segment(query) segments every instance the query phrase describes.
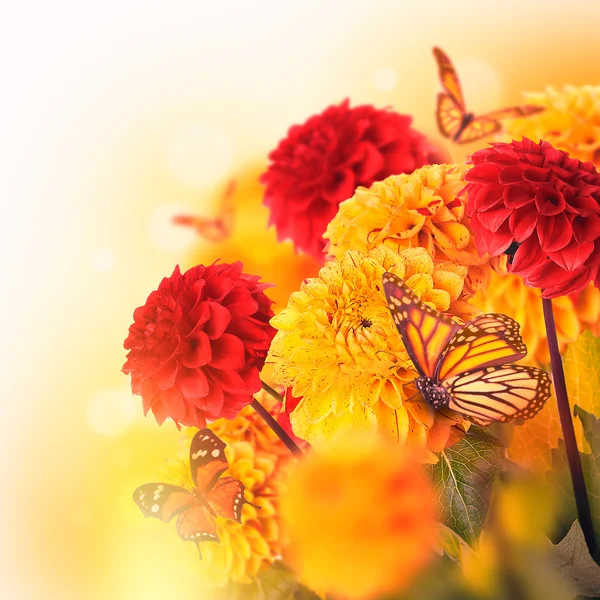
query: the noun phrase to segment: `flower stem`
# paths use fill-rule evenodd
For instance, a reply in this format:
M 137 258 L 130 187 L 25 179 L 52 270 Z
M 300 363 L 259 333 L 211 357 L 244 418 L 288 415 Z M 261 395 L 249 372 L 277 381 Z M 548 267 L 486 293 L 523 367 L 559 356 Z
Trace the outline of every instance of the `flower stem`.
M 295 456 L 299 458 L 303 456 L 303 452 L 267 410 L 254 398 L 251 404 L 253 408 L 263 419 L 266 423 L 280 439 L 283 443 Z
M 262 380 L 262 389 L 268 393 L 281 403 L 283 403 L 284 399 L 282 395 L 281 395 L 274 389 Z
M 589 551 L 593 555 L 596 550 L 596 543 L 590 509 L 580 456 L 578 450 L 567 392 L 563 367 L 558 344 L 551 299 L 542 298 L 543 309 L 552 368 L 554 386 L 559 414 L 571 476 L 579 522 L 582 528 Z

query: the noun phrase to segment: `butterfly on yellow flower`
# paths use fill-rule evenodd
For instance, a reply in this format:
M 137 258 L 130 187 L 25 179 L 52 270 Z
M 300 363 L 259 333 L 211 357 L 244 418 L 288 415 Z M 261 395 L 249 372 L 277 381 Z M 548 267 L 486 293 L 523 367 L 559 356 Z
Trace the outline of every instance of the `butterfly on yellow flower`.
M 486 426 L 494 421 L 505 422 L 510 420 L 531 418 L 539 411 L 550 396 L 551 381 L 547 373 L 539 368 L 509 364 L 525 357 L 527 350 L 519 332 L 519 324 L 508 316 L 501 314 L 486 314 L 480 315 L 462 326 L 420 301 L 411 289 L 396 275 L 386 272 L 383 277 L 383 285 L 392 317 L 417 372 L 416 386 L 427 402 L 437 409 L 446 407 L 458 412 L 479 425 Z

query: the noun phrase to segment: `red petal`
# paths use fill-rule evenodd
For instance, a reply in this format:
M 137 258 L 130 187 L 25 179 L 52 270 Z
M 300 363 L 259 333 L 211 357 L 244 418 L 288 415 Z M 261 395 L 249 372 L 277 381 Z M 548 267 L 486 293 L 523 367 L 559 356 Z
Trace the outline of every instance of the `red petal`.
M 549 216 L 556 215 L 564 211 L 566 204 L 563 194 L 557 191 L 553 188 L 549 186 L 543 186 L 537 190 L 535 198 L 536 205 L 541 215 L 547 215 Z
M 511 166 L 502 168 L 499 174 L 499 182 L 503 184 L 509 184 L 521 182 L 523 180 L 523 176 L 520 168 L 516 167 L 509 167 Z
M 352 196 L 356 187 L 356 181 L 354 173 L 350 168 L 334 173 L 334 180 L 323 190 L 322 197 L 331 203 L 336 205 Z
M 527 182 L 521 182 L 523 183 L 503 187 L 503 196 L 505 205 L 510 208 L 519 208 L 529 203 L 533 200 L 535 193 L 533 186 Z
M 212 354 L 211 366 L 218 369 L 241 369 L 245 363 L 245 347 L 243 342 L 237 336 L 225 333 L 219 338 L 211 342 Z
M 584 217 L 578 216 L 573 219 L 572 224 L 574 238 L 581 244 L 595 241 L 600 235 L 600 215 L 594 214 L 588 217 Z
M 207 334 L 203 331 L 197 331 L 183 341 L 181 351 L 181 361 L 184 366 L 193 369 L 203 366 L 211 362 L 212 355 L 211 352 L 211 344 Z
M 184 367 L 180 369 L 177 379 L 177 387 L 186 399 L 191 400 L 205 397 L 208 393 L 209 389 L 209 384 L 207 378 L 202 369 L 189 369 Z
M 509 269 L 512 272 L 519 274 L 524 275 L 530 270 L 540 264 L 545 260 L 545 256 L 540 247 L 538 240 L 536 236 L 531 236 L 521 244 L 515 253 L 512 264 Z
M 269 324 L 251 317 L 241 319 L 237 319 L 231 323 L 228 329 L 228 332 L 233 334 L 245 341 L 259 342 L 268 340 L 270 341 L 269 335 L 274 335 L 274 330 Z
M 478 163 L 465 174 L 465 181 L 472 183 L 478 183 L 487 184 L 498 183 L 499 179 L 500 167 L 494 164 L 486 162 Z
M 246 390 L 247 385 L 238 372 L 233 370 L 220 370 L 207 367 L 211 381 L 211 385 L 213 383 L 219 387 L 225 392 L 237 393 L 241 392 L 256 393 L 260 388 L 260 384 L 258 389 Z
M 487 252 L 492 256 L 498 256 L 506 250 L 514 240 L 513 234 L 510 230 L 508 220 L 493 234 L 488 234 L 488 238 L 486 242 L 488 248 Z
M 582 266 L 594 250 L 594 244 L 590 242 L 586 244 L 580 244 L 573 239 L 567 246 L 558 251 L 548 253 L 549 257 L 559 266 L 567 271 L 572 272 Z
M 385 161 L 382 155 L 373 144 L 366 142 L 368 143 L 364 143 L 363 157 L 361 162 L 355 166 L 355 173 L 358 180 L 362 182 L 372 182 L 379 171 L 381 171 L 385 164 Z
M 509 221 L 510 228 L 513 233 L 516 242 L 521 243 L 525 241 L 533 232 L 537 223 L 538 215 L 536 208 L 533 204 L 530 204 L 514 210 L 510 216 Z
M 489 210 L 478 213 L 479 220 L 483 225 L 485 227 L 493 233 L 497 231 L 511 214 L 511 209 L 505 207 L 501 205 L 500 206 L 494 207 Z
M 485 211 L 497 204 L 502 204 L 502 195 L 504 187 L 500 185 L 495 184 L 493 185 L 477 186 L 473 194 L 471 194 L 469 199 L 475 208 L 481 211 Z
M 541 168 L 525 168 L 523 172 L 523 176 L 525 180 L 532 182 L 548 182 L 551 176 L 551 172 L 549 169 Z
M 213 275 L 206 280 L 206 285 L 204 290 L 205 296 L 214 300 L 220 303 L 235 286 L 235 282 L 228 276 Z
M 538 237 L 541 247 L 546 253 L 555 252 L 562 249 L 572 240 L 573 234 L 571 225 L 569 220 L 565 213 L 562 213 L 552 217 L 539 215 L 537 229 Z
M 216 339 L 222 335 L 231 321 L 231 315 L 227 308 L 215 302 L 211 301 L 207 302 L 210 312 L 210 318 L 204 325 L 204 330 L 210 339 Z
M 168 415 L 174 420 L 178 421 L 186 416 L 186 407 L 183 398 L 180 393 L 176 388 L 172 388 L 161 393 L 161 399 Z
M 171 388 L 175 382 L 178 370 L 178 364 L 176 360 L 171 360 L 160 367 L 157 371 L 152 374 L 152 378 L 160 390 L 165 390 Z

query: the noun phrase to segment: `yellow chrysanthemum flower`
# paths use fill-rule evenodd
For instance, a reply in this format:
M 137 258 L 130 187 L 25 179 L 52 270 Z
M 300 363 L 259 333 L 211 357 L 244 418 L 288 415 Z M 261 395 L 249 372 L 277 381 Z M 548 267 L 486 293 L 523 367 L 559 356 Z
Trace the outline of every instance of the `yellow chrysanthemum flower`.
M 293 457 L 273 433 L 267 433 L 263 419 L 248 407 L 232 420 L 221 419 L 208 426 L 226 443 L 225 453 L 229 467 L 222 477 L 232 476 L 244 483 L 246 500 L 260 508 L 244 504 L 241 524 L 233 520 L 217 517 L 217 530 L 220 543 L 206 542 L 200 543 L 202 558 L 198 566 L 203 590 L 221 588 L 232 582 L 250 584 L 261 568 L 266 567 L 280 557 L 285 543 L 282 535 L 278 506 L 280 493 L 283 487 L 287 470 Z M 197 429 L 187 427 L 184 431 L 181 461 L 172 465 L 167 474 L 170 480 L 189 489 L 193 486 L 187 464 L 187 456 L 190 442 Z M 257 395 L 261 402 L 273 415 L 279 409 L 267 395 Z
M 282 511 L 289 526 L 289 558 L 304 582 L 310 587 L 352 600 L 371 598 L 378 594 L 402 588 L 422 569 L 432 554 L 432 543 L 437 532 L 430 486 L 419 464 L 408 455 L 406 449 L 378 436 L 353 434 L 342 442 L 318 454 L 312 453 L 299 463 L 290 477 L 288 486 L 282 497 Z
M 465 290 L 471 294 L 485 286 L 491 269 L 489 257 L 480 257 L 476 250 L 465 213 L 464 201 L 456 196 L 465 187 L 464 174 L 468 169 L 468 165 L 427 165 L 411 173 L 392 176 L 374 184 L 369 188 L 359 187 L 352 198 L 341 203 L 337 214 L 328 226 L 324 238 L 329 240 L 328 253 L 337 258 L 348 250 L 366 251 L 384 245 L 397 251 L 413 247 L 424 247 L 436 262 L 450 262 L 469 267 Z M 493 264 L 502 263 L 503 259 L 493 259 Z
M 389 271 L 404 279 L 422 300 L 439 310 L 453 313 L 453 305 L 461 296 L 467 269 L 451 263 L 435 264 L 424 248 L 411 248 L 397 252 L 383 245 L 366 253 L 350 251 L 320 269 L 319 277 L 306 280 L 299 291 L 292 294 L 287 307 L 270 322 L 278 331 L 273 340 L 267 362 L 272 362 L 272 376 L 276 382 L 292 389 L 293 396 L 303 398 L 289 417 L 295 434 L 314 445 L 322 447 L 354 430 L 380 428 L 390 433 L 398 442 L 421 447 L 427 446 L 428 432 L 436 422 L 435 410 L 417 397 L 414 382 L 416 373 L 393 323 L 382 286 L 383 272 Z
M 560 91 L 549 86 L 544 93 L 530 93 L 524 94 L 528 103 L 545 106 L 546 110 L 536 115 L 507 122 L 506 132 L 511 139 L 526 137 L 536 141 L 543 139 L 549 142 L 555 147 L 566 151 L 572 156 L 583 161 L 591 161 L 600 166 L 600 86 L 587 85 L 582 87 L 566 86 Z
M 494 273 L 491 278 L 489 287 L 484 291 L 478 293 L 471 299 L 472 303 L 486 313 L 503 313 L 515 319 L 521 326 L 520 333 L 528 349 L 528 354 L 524 362 L 541 365 L 549 364 L 550 358 L 545 332 L 545 327 L 541 297 L 539 289 L 526 286 L 520 276 L 508 273 L 504 275 Z M 553 308 L 559 343 L 562 352 L 567 344 L 576 340 L 581 330 L 581 324 L 575 312 L 573 302 L 570 297 L 562 296 L 553 299 Z

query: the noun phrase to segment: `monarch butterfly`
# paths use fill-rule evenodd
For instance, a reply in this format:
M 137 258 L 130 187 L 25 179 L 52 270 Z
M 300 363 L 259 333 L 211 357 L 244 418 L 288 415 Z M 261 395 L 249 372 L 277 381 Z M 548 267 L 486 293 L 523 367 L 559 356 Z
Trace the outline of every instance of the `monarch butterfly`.
M 190 446 L 190 465 L 195 488 L 188 490 L 180 486 L 164 483 L 148 483 L 137 488 L 132 497 L 146 518 L 152 516 L 167 522 L 177 515 L 176 529 L 180 537 L 185 541 L 192 541 L 196 543 L 200 552 L 199 543 L 206 541 L 219 542 L 215 518 L 217 515 L 240 522 L 243 505 L 247 502 L 244 497 L 244 485 L 239 481 L 231 477 L 220 478 L 228 466 L 224 451 L 226 444 L 209 429 L 201 429 L 195 435 Z
M 498 110 L 479 116 L 466 112 L 465 104 L 457 72 L 448 56 L 439 47 L 434 47 L 433 52 L 438 65 L 440 80 L 445 91 L 438 94 L 437 105 L 437 121 L 440 132 L 446 137 L 457 143 L 463 144 L 472 142 L 499 131 L 502 126 L 499 120 L 503 119 L 530 116 L 545 110 L 545 107 L 530 105 L 517 106 Z
M 218 214 L 216 218 L 207 218 L 190 215 L 178 215 L 173 218 L 174 224 L 189 226 L 195 228 L 198 234 L 210 242 L 220 242 L 228 238 L 232 234 L 235 211 L 235 206 L 233 202 L 233 197 L 236 187 L 236 180 L 231 180 L 228 184 L 221 198 Z
M 508 316 L 500 314 L 482 314 L 462 326 L 423 303 L 401 279 L 392 273 L 386 272 L 383 277 L 383 286 L 394 322 L 419 376 L 416 380 L 416 386 L 427 402 L 437 409 L 446 407 L 458 412 L 479 425 L 486 426 L 495 421 L 505 422 L 510 420 L 531 418 L 539 411 L 550 396 L 550 378 L 546 372 L 538 368 L 509 364 L 524 357 L 527 351 L 519 332 L 519 324 Z

